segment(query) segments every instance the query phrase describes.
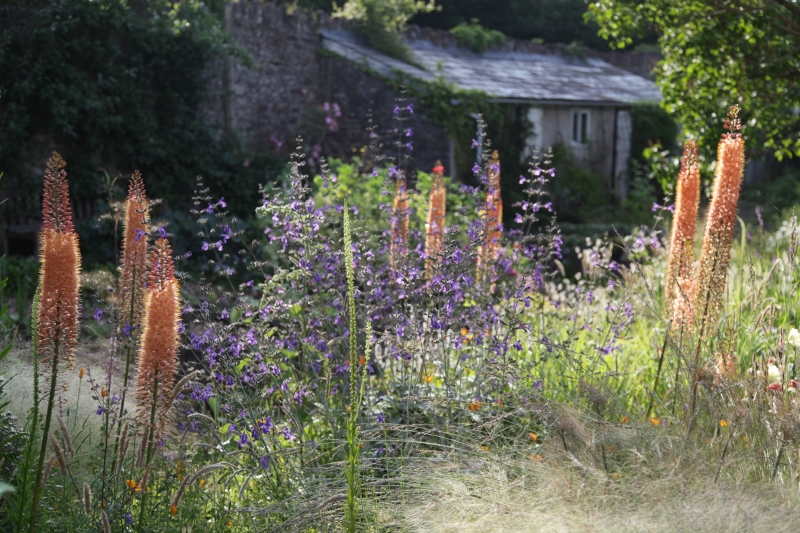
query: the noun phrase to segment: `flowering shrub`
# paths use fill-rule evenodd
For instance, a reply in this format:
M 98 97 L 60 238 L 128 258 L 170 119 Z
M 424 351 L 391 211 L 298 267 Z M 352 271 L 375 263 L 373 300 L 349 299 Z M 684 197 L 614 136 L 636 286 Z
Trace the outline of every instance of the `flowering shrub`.
M 312 531 L 328 523 L 352 532 L 384 520 L 376 505 L 394 501 L 409 468 L 442 460 L 484 465 L 494 453 L 511 461 L 595 469 L 607 483 L 661 454 L 661 443 L 715 465 L 714 480 L 725 474 L 736 480 L 790 475 L 795 469 L 798 413 L 796 353 L 800 340 L 792 304 L 796 302 L 796 219 L 774 237 L 758 236 L 776 257 L 749 258 L 744 245 L 731 247 L 736 168 L 725 175 L 726 210 L 716 209 L 710 233 L 723 224 L 724 238 L 711 241 L 730 264 L 712 263 L 715 301 L 717 316 L 702 329 L 675 326 L 671 307 L 682 278 L 695 271 L 686 249 L 674 245 L 667 257 L 667 242 L 690 241 L 696 197 L 677 198 L 678 220 L 670 240 L 659 224 L 675 208 L 654 205 L 655 225 L 636 227 L 631 235 L 591 240 L 575 250 L 580 272 L 569 276 L 562 262 L 565 250 L 548 189 L 558 175 L 550 154 L 534 154 L 527 174 L 518 177 L 521 200 L 503 207 L 499 191 L 502 160 L 487 140 L 479 144 L 483 155 L 473 170 L 478 187 L 449 183 L 439 163 L 431 174 L 412 171 L 413 133 L 403 125 L 413 108 L 399 101 L 391 157 L 374 140 L 352 164 L 320 160 L 318 176 L 308 176 L 306 156 L 295 152 L 285 181 L 263 188 L 253 228 L 230 216 L 226 199 L 210 197 L 201 180 L 193 197 L 199 252 L 172 254 L 169 229 L 150 220 L 142 176 L 133 175 L 128 202 L 120 296 L 91 304 L 92 320 L 111 322 L 108 356 L 101 371 L 79 368 L 77 401 L 91 401 L 98 423 L 86 425 L 58 409 L 55 365 L 42 375 L 51 378 L 43 433 L 33 409 L 15 483 L 19 492 L 0 503 L 16 530 L 38 514 L 42 523 L 111 531 L 273 529 Z M 54 292 L 49 260 L 67 247 L 45 252 L 36 321 L 42 354 L 76 353 L 74 340 L 60 344 L 59 335 L 76 334 L 76 314 L 58 315 L 76 305 L 77 274 L 73 265 L 56 273 L 76 275 Z M 63 201 L 66 182 L 56 159 L 48 183 Z M 54 215 L 64 212 L 63 204 L 50 201 L 48 215 L 70 240 L 78 237 Z M 180 271 L 200 255 L 211 282 Z M 744 467 L 728 475 L 725 463 L 733 454 Z M 502 210 L 514 210 L 513 223 L 502 225 Z M 731 289 L 726 306 L 719 286 Z M 643 445 L 632 434 L 653 436 Z M 136 378 L 136 395 L 127 394 Z

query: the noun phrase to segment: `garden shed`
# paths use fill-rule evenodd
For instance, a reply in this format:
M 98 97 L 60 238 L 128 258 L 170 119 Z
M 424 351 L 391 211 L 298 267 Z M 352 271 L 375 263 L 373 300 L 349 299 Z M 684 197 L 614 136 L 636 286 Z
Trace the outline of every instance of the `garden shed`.
M 406 40 L 414 64 L 394 59 L 367 46 L 352 32 L 324 28 L 321 32 L 323 49 L 346 59 L 381 77 L 408 77 L 427 82 L 435 82 L 438 78 L 463 90 L 478 90 L 484 92 L 493 103 L 524 106 L 527 126 L 523 133 L 525 149 L 521 155 L 526 158 L 536 146 L 542 149 L 562 144 L 572 152 L 574 162 L 598 176 L 607 176 L 609 190 L 622 199 L 626 194 L 626 173 L 631 150 L 632 119 L 629 110 L 632 104 L 645 101 L 658 102 L 662 96 L 653 81 L 612 65 L 600 58 L 586 57 L 581 54 L 550 54 L 510 50 L 490 50 L 480 54 L 467 49 L 422 39 Z M 449 170 L 454 173 L 455 157 L 451 142 Z

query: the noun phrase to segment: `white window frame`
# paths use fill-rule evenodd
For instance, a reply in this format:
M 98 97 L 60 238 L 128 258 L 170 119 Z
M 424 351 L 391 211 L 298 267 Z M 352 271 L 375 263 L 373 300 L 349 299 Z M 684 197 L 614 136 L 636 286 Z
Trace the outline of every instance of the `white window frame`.
M 586 145 L 590 143 L 591 121 L 591 111 L 588 109 L 577 109 L 572 111 L 571 122 L 571 134 L 570 138 L 573 145 Z M 585 119 L 585 129 L 584 126 L 584 117 Z

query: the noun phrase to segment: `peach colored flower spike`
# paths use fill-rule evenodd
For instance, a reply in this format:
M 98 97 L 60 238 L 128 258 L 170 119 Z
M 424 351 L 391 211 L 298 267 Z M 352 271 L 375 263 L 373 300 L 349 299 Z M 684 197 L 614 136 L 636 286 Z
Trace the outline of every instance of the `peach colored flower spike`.
M 426 226 L 426 240 L 425 251 L 427 258 L 425 263 L 426 273 L 426 277 L 430 279 L 433 274 L 437 260 L 436 255 L 442 252 L 444 246 L 445 226 L 446 204 L 446 191 L 444 183 L 444 168 L 438 160 L 433 170 L 431 187 L 429 197 L 429 203 L 428 218 Z
M 63 169 L 66 164 L 58 153 L 54 152 L 47 164 L 44 175 L 43 226 L 40 237 L 41 256 L 40 279 L 41 293 L 38 320 L 38 351 L 44 361 L 50 361 L 55 356 L 66 363 L 68 368 L 74 368 L 79 326 L 80 255 L 78 237 L 73 228 L 71 208 L 68 191 L 67 174 Z
M 736 212 L 744 169 L 745 155 L 745 142 L 740 133 L 741 122 L 738 116 L 739 106 L 731 106 L 725 126 L 731 132 L 723 135 L 718 147 L 717 165 L 712 198 L 707 217 L 706 228 L 694 290 L 695 319 L 701 337 L 705 334 L 706 325 L 715 321 L 721 306 L 730 259 L 730 248 L 736 224 Z
M 395 183 L 395 195 L 393 200 L 391 242 L 390 247 L 390 266 L 394 270 L 403 259 L 406 254 L 407 246 L 407 237 L 409 224 L 407 183 L 404 172 L 398 169 L 398 174 Z
M 146 419 L 150 418 L 154 400 L 156 417 L 155 422 L 157 430 L 162 429 L 166 423 L 177 362 L 178 336 L 178 325 L 180 318 L 179 284 L 175 277 L 171 246 L 166 239 L 161 238 L 155 242 L 151 257 L 151 272 L 145 302 L 143 329 L 138 359 L 139 371 L 137 397 L 139 401 L 140 416 Z
M 484 241 L 478 252 L 477 264 L 478 280 L 482 280 L 486 272 L 497 258 L 503 233 L 502 221 L 503 217 L 503 209 L 501 193 L 500 172 L 500 164 L 498 152 L 494 150 L 489 163 L 487 175 L 488 179 L 485 209 L 486 224 Z
M 120 324 L 134 327 L 141 324 L 142 320 L 147 271 L 147 244 L 149 224 L 149 205 L 141 175 L 137 170 L 130 179 L 128 196 L 125 205 L 124 234 L 122 268 L 120 283 L 121 300 L 120 305 Z
M 665 297 L 667 313 L 672 313 L 672 328 L 690 327 L 693 321 L 692 310 L 692 271 L 694 260 L 694 239 L 700 196 L 700 171 L 698 163 L 698 153 L 696 141 L 691 140 L 685 143 L 680 172 L 676 188 L 675 213 L 673 218 L 669 260 L 665 288 Z

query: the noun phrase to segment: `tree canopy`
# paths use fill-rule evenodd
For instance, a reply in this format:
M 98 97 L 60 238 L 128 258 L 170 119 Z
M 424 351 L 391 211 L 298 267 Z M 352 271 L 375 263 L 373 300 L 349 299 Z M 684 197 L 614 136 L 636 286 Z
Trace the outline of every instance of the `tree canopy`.
M 598 0 L 590 5 L 588 18 L 599 24 L 600 32 L 616 48 L 628 47 L 638 36 L 653 31 L 658 34 L 664 58 L 657 70 L 657 80 L 663 95 L 665 108 L 683 126 L 686 133 L 697 138 L 707 151 L 715 147 L 728 106 L 738 103 L 742 107 L 744 129 L 751 155 L 761 152 L 774 152 L 778 158 L 800 154 L 800 3 L 790 0 Z
M 540 39 L 546 42 L 557 43 L 569 43 L 578 42 L 593 48 L 608 49 L 608 43 L 598 35 L 598 27 L 594 21 L 584 21 L 584 14 L 587 9 L 586 0 L 501 0 L 436 0 L 435 4 L 441 8 L 431 12 L 418 14 L 409 21 L 414 24 L 448 30 L 462 24 L 470 24 L 474 18 L 488 29 L 499 31 L 508 36 L 517 39 Z M 331 12 L 333 0 L 281 0 L 285 3 L 312 9 L 319 9 Z M 374 2 L 389 4 L 394 2 Z M 340 0 L 339 5 L 345 3 Z

